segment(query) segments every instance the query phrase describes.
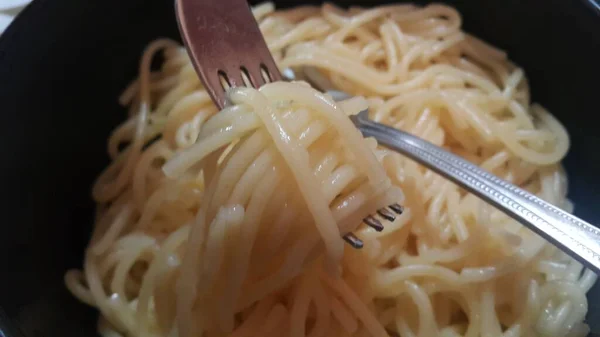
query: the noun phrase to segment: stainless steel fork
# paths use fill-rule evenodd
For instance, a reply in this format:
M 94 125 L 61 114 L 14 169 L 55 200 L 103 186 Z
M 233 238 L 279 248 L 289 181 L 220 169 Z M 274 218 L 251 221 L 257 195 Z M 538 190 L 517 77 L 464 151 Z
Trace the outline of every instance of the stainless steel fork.
M 398 129 L 370 120 L 367 109 L 350 118 L 365 137 L 374 137 L 380 145 L 387 147 L 419 163 L 453 182 L 487 202 L 535 232 L 583 264 L 600 276 L 600 229 L 575 216 L 570 214 L 524 190 L 486 171 L 464 159 L 418 137 Z M 330 90 L 326 92 L 337 101 L 352 97 L 343 91 Z M 300 73 L 296 74 L 290 70 L 292 77 L 298 77 L 311 83 L 311 77 L 304 76 Z
M 369 120 L 366 110 L 350 118 L 365 137 L 374 137 L 379 144 L 394 150 L 420 163 L 430 169 L 447 178 L 502 211 L 558 247 L 579 261 L 600 276 L 600 230 L 596 227 L 575 216 L 570 214 L 526 191 L 486 171 L 462 158 L 420 138 L 403 131 Z M 340 99 L 343 93 L 334 91 L 333 95 Z
M 282 80 L 282 76 L 278 69 L 246 0 L 176 0 L 176 13 L 181 34 L 191 60 L 205 87 L 215 104 L 221 109 L 225 107 L 226 101 L 226 91 L 228 87 L 249 86 L 257 88 L 268 82 Z M 396 214 L 402 214 L 403 208 L 398 204 L 393 204 L 386 208 L 378 209 L 377 215 L 370 215 L 363 219 L 364 223 L 378 231 L 382 231 L 384 227 L 380 219 L 390 221 L 395 220 Z M 362 248 L 363 242 L 352 233 L 346 233 L 342 238 L 354 248 Z

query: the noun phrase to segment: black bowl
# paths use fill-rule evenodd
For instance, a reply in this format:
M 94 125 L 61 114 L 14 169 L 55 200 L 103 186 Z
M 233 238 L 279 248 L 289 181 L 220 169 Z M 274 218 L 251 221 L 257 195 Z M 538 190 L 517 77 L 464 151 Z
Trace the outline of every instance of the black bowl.
M 0 236 L 0 336 L 94 336 L 96 313 L 73 299 L 63 287 L 63 274 L 68 268 L 81 266 L 83 248 L 89 238 L 93 211 L 90 193 L 91 183 L 107 162 L 105 141 L 110 131 L 125 115 L 115 100 L 119 93 L 136 74 L 139 58 L 145 45 L 159 36 L 178 38 L 172 0 L 112 0 L 92 1 L 70 0 L 35 0 L 0 39 L 0 120 L 1 150 L 3 161 L 1 165 L 2 223 Z M 600 73 L 600 17 L 593 3 L 573 0 L 495 0 L 463 1 L 448 1 L 463 13 L 466 29 L 506 50 L 515 61 L 524 67 L 530 78 L 534 99 L 549 108 L 569 129 L 572 137 L 572 149 L 566 161 L 571 180 L 570 197 L 575 201 L 577 214 L 593 223 L 600 224 L 600 157 L 596 154 L 600 145 L 600 130 L 592 120 L 599 111 L 598 77 Z M 588 321 L 593 331 L 600 332 L 600 286 L 590 293 Z M 343 5 L 352 4 L 373 5 L 381 1 L 337 1 Z M 295 1 L 280 1 L 287 7 Z

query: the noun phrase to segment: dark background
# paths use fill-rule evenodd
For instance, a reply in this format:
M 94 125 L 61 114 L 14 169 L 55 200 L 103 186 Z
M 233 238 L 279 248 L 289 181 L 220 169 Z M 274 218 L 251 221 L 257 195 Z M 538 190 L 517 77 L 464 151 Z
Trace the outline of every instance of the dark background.
M 0 197 L 0 332 L 0 336 L 95 336 L 95 311 L 77 303 L 63 287 L 63 275 L 66 269 L 81 266 L 82 253 L 90 232 L 93 208 L 90 196 L 91 183 L 107 162 L 105 141 L 110 131 L 125 115 L 115 99 L 136 74 L 138 61 L 146 44 L 159 36 L 178 37 L 172 0 L 36 0 L 22 14 L 0 39 Z M 600 57 L 600 19 L 593 4 L 578 0 L 458 0 L 445 2 L 457 7 L 463 15 L 466 29 L 508 51 L 512 59 L 525 68 L 530 79 L 534 99 L 550 109 L 568 128 L 572 136 L 572 150 L 565 162 L 571 179 L 570 197 L 575 201 L 577 214 L 593 223 L 600 224 L 600 132 L 598 128 Z M 588 319 L 593 331 L 600 333 L 600 288 L 596 287 L 590 296 L 590 312 Z M 343 5 L 354 3 L 373 5 L 381 1 L 336 1 Z M 279 1 L 284 6 L 294 5 L 293 1 Z

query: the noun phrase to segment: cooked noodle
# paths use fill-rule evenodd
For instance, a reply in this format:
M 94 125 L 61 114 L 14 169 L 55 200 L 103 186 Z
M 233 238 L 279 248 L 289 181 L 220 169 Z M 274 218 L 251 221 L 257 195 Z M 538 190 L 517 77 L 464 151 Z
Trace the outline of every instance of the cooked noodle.
M 94 185 L 93 196 L 98 205 L 94 233 L 86 251 L 83 271 L 71 270 L 65 276 L 66 285 L 77 298 L 102 312 L 97 328 L 102 336 L 311 336 L 571 336 L 586 336 L 587 292 L 597 280 L 595 275 L 527 229 L 453 184 L 403 156 L 378 147 L 373 139 L 363 139 L 347 117 L 368 107 L 372 119 L 399 128 L 448 149 L 570 212 L 574 206 L 566 199 L 567 179 L 559 164 L 569 147 L 568 135 L 562 125 L 539 105 L 531 104 L 524 72 L 507 59 L 505 53 L 462 31 L 460 15 L 451 7 L 402 5 L 344 10 L 330 5 L 275 11 L 270 3 L 253 9 L 280 69 L 289 69 L 324 90 L 337 88 L 357 97 L 339 103 L 302 82 L 268 84 L 259 89 L 237 88 L 228 92 L 231 105 L 219 113 L 201 84 L 183 48 L 170 40 L 156 40 L 144 51 L 138 77 L 119 99 L 129 109 L 129 118 L 114 130 L 107 144 L 112 161 Z M 360 223 L 363 217 L 397 201 L 406 209 L 380 233 Z M 344 245 L 341 236 L 352 230 L 366 245 L 359 251 Z M 159 71 L 151 70 L 151 60 L 161 51 L 165 59 Z

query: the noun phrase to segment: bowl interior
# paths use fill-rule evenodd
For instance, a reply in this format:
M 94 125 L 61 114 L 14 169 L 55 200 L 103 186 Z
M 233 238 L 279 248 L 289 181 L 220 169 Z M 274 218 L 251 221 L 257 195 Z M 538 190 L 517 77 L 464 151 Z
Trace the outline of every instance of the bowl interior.
M 172 0 L 115 0 L 93 1 L 67 0 L 61 1 L 35 0 L 0 39 L 0 98 L 3 121 L 0 125 L 3 141 L 0 146 L 5 161 L 0 165 L 3 196 L 3 223 L 0 229 L 0 264 L 4 269 L 0 276 L 0 336 L 30 336 L 53 335 L 72 336 L 95 333 L 95 311 L 76 302 L 63 287 L 63 274 L 68 268 L 81 266 L 83 249 L 89 237 L 93 215 L 90 188 L 94 179 L 107 163 L 106 139 L 111 129 L 124 118 L 124 111 L 117 103 L 118 94 L 136 74 L 139 58 L 145 45 L 157 37 L 178 38 Z M 600 158 L 595 153 L 600 144 L 600 133 L 590 119 L 597 111 L 597 76 L 600 72 L 600 17 L 585 2 L 557 0 L 504 1 L 486 0 L 465 2 L 445 1 L 456 6 L 463 14 L 466 29 L 508 51 L 511 58 L 524 67 L 530 79 L 534 100 L 549 108 L 567 127 L 572 137 L 572 149 L 565 163 L 570 176 L 570 197 L 575 202 L 577 214 L 593 223 L 600 223 L 600 212 L 595 208 L 600 202 Z M 590 294 L 588 319 L 593 331 L 600 332 L 600 287 L 596 286 Z M 354 4 L 372 5 L 383 1 L 337 1 L 343 5 Z M 287 7 L 295 1 L 285 1 Z

